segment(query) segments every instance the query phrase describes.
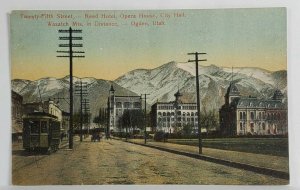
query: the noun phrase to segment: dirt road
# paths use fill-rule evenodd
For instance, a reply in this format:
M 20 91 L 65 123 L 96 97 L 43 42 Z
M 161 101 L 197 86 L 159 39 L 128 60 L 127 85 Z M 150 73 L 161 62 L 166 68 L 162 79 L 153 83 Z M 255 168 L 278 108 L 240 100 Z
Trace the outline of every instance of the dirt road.
M 76 142 L 73 150 L 62 149 L 57 152 L 50 155 L 27 155 L 17 146 L 13 148 L 12 165 L 12 183 L 16 185 L 48 185 L 53 184 L 57 185 L 94 184 L 287 184 L 288 181 L 233 168 L 174 154 L 115 140 L 106 140 L 99 142 L 93 142 L 86 141 L 81 143 Z

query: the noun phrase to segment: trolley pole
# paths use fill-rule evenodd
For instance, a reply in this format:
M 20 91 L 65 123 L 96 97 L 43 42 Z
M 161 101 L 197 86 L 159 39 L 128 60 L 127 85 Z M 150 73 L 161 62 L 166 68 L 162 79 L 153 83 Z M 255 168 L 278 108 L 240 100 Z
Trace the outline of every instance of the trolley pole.
M 205 59 L 199 60 L 198 55 L 207 54 L 205 53 L 200 53 L 197 52 L 193 53 L 188 53 L 188 55 L 193 55 L 195 56 L 195 60 L 188 60 L 188 62 L 195 62 L 196 64 L 196 83 L 197 99 L 197 109 L 198 125 L 198 132 L 199 150 L 199 154 L 202 154 L 202 138 L 200 122 L 200 95 L 199 84 L 199 80 L 198 65 L 199 61 L 208 61 Z
M 73 48 L 76 47 L 82 47 L 82 44 L 73 44 L 73 40 L 82 40 L 82 37 L 73 37 L 73 33 L 82 33 L 82 30 L 73 30 L 71 27 L 67 30 L 58 30 L 59 33 L 66 33 L 69 35 L 67 36 L 59 37 L 59 40 L 66 40 L 70 43 L 64 44 L 59 44 L 59 47 L 67 47 L 70 49 L 67 51 L 57 51 L 57 53 L 67 53 L 67 55 L 60 55 L 56 57 L 64 57 L 69 58 L 70 67 L 69 65 L 70 73 L 70 87 L 69 91 L 70 101 L 70 112 L 69 131 L 69 148 L 72 149 L 73 149 L 73 58 L 75 57 L 79 58 L 83 58 L 86 56 L 80 55 L 74 55 L 74 53 L 85 53 L 82 51 L 73 51 Z
M 141 94 L 141 99 L 143 99 L 142 96 L 144 95 L 144 107 L 145 105 L 144 112 L 144 144 L 146 144 L 147 140 L 147 131 L 146 133 L 147 122 L 145 121 L 147 121 L 146 117 L 147 119 L 146 110 L 146 103 L 147 95 L 151 95 L 150 94 Z

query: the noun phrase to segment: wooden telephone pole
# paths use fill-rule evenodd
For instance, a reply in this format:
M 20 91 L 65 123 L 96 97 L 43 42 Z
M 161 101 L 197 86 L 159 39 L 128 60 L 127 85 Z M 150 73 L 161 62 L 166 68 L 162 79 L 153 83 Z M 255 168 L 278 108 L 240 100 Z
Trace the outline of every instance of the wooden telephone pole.
M 80 81 L 75 83 L 75 95 L 81 96 L 80 97 L 80 142 L 82 142 L 83 138 L 83 130 L 82 132 L 83 128 L 83 97 L 86 97 L 88 95 L 87 90 L 87 82 L 82 82 L 80 78 Z
M 145 105 L 144 110 L 144 142 L 146 145 L 147 139 L 147 134 L 146 130 L 147 124 L 147 118 L 146 107 L 146 103 L 147 95 L 151 95 L 149 94 L 142 94 L 141 95 L 141 99 L 144 99 L 144 107 Z M 144 98 L 142 98 L 143 95 L 144 95 Z
M 59 40 L 65 40 L 69 42 L 66 44 L 59 44 L 59 47 L 65 47 L 70 49 L 67 51 L 57 51 L 57 53 L 65 53 L 68 55 L 59 55 L 56 57 L 60 57 L 69 58 L 70 68 L 70 87 L 69 91 L 70 101 L 70 112 L 69 131 L 69 148 L 72 149 L 73 149 L 73 58 L 83 58 L 86 56 L 82 55 L 73 55 L 76 53 L 81 54 L 85 52 L 81 51 L 73 51 L 73 48 L 76 47 L 81 47 L 84 45 L 80 44 L 73 44 L 73 40 L 82 40 L 82 37 L 74 37 L 73 34 L 76 33 L 82 33 L 82 30 L 73 30 L 71 27 L 67 30 L 58 30 L 59 33 L 69 34 L 66 36 L 59 37 Z
M 196 83 L 197 99 L 197 109 L 198 125 L 198 133 L 199 149 L 199 154 L 202 154 L 202 137 L 201 133 L 200 118 L 200 98 L 199 81 L 198 64 L 201 61 L 208 61 L 205 59 L 199 60 L 199 57 L 197 56 L 202 55 L 207 53 L 200 53 L 196 52 L 194 53 L 188 53 L 188 55 L 193 55 L 195 56 L 195 60 L 188 60 L 188 62 L 195 62 L 196 64 Z

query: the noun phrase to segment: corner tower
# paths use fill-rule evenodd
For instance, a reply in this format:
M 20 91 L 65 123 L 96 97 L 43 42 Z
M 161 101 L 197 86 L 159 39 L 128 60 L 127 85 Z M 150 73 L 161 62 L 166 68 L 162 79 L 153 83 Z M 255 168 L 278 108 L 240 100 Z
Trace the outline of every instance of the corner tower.
M 240 98 L 240 93 L 236 85 L 234 84 L 236 83 L 230 82 L 230 84 L 225 95 L 225 104 L 228 105 L 236 98 Z

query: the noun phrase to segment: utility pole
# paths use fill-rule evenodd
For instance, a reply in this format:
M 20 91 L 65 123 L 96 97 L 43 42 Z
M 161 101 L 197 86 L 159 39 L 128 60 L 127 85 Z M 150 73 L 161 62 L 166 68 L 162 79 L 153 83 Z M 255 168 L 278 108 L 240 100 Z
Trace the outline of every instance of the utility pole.
M 69 135 L 69 148 L 72 149 L 73 149 L 73 58 L 83 58 L 86 56 L 80 55 L 74 55 L 74 53 L 79 53 L 77 54 L 85 53 L 82 51 L 73 51 L 73 48 L 76 47 L 81 47 L 84 45 L 80 44 L 73 44 L 73 40 L 82 40 L 82 37 L 73 37 L 73 33 L 82 33 L 82 30 L 73 30 L 71 27 L 67 30 L 58 30 L 59 33 L 65 33 L 69 35 L 67 36 L 65 36 L 59 37 L 59 40 L 66 40 L 69 42 L 66 44 L 59 44 L 59 47 L 66 47 L 70 49 L 67 51 L 57 51 L 57 53 L 67 53 L 67 55 L 60 55 L 56 57 L 64 57 L 69 58 L 70 68 L 70 87 L 69 91 L 70 101 L 70 108 Z
M 145 105 L 144 110 L 144 142 L 146 145 L 147 137 L 146 128 L 147 124 L 146 119 L 147 118 L 146 111 L 146 103 L 147 95 L 151 95 L 150 94 L 141 94 L 141 101 L 143 99 L 142 96 L 144 95 L 144 107 Z
M 87 82 L 82 82 L 81 78 L 80 81 L 75 83 L 75 95 L 79 95 L 80 97 L 80 142 L 82 142 L 83 133 L 82 128 L 83 130 L 83 113 L 82 115 L 83 107 L 83 96 L 87 96 L 88 95 L 87 90 Z
M 86 98 L 84 98 L 82 103 L 84 116 L 84 123 L 87 123 L 88 122 L 90 118 L 89 119 L 90 107 L 90 103 L 88 99 Z M 88 128 L 88 134 L 89 132 L 89 126 Z
M 195 56 L 195 60 L 188 60 L 188 62 L 195 62 L 196 64 L 196 83 L 197 99 L 197 109 L 198 125 L 198 132 L 199 150 L 199 154 L 202 154 L 202 137 L 201 133 L 200 118 L 200 95 L 199 84 L 199 80 L 198 65 L 199 61 L 208 61 L 205 59 L 201 59 L 199 60 L 198 56 L 206 54 L 207 53 L 200 53 L 197 52 L 193 53 L 188 53 L 188 55 L 193 55 Z

